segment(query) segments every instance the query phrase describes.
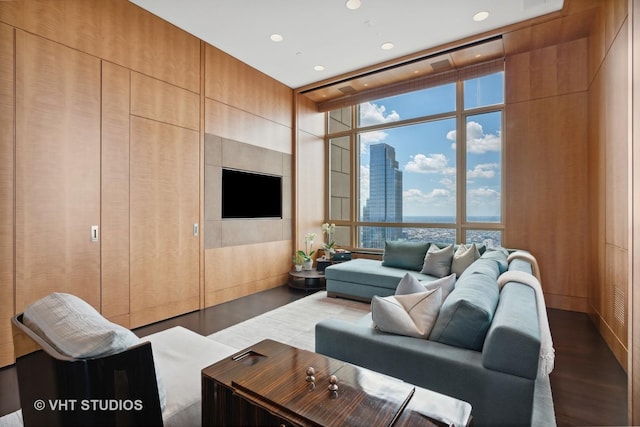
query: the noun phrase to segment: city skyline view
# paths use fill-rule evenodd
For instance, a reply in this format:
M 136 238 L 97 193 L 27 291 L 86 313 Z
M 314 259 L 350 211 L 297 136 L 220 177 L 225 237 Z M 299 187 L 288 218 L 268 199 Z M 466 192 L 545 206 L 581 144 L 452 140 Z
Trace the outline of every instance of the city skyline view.
M 456 84 L 452 83 L 406 94 L 359 104 L 359 127 L 387 124 L 392 126 L 396 122 L 423 116 L 439 114 L 441 118 L 420 123 L 374 130 L 359 133 L 360 163 L 360 218 L 364 220 L 363 210 L 370 195 L 370 146 L 383 143 L 394 147 L 399 170 L 403 177 L 402 200 L 403 221 L 408 223 L 407 218 L 446 217 L 456 220 L 456 189 L 458 154 L 458 138 L 456 126 Z M 465 118 L 466 149 L 464 155 L 465 166 L 467 221 L 482 217 L 492 222 L 500 222 L 501 213 L 502 111 L 485 111 L 474 114 L 467 114 Z M 464 110 L 503 103 L 503 73 L 497 73 L 464 82 Z

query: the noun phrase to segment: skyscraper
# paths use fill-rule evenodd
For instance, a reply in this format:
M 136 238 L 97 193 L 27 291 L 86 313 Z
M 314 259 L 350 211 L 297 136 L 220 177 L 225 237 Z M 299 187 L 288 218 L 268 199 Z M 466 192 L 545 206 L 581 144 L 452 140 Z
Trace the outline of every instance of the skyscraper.
M 363 209 L 363 220 L 373 222 L 402 222 L 402 173 L 396 160 L 394 147 L 384 143 L 370 145 L 370 167 L 369 197 Z M 384 240 L 397 240 L 401 235 L 402 230 L 398 228 L 368 227 L 362 227 L 362 241 L 363 247 L 376 248 L 384 248 Z

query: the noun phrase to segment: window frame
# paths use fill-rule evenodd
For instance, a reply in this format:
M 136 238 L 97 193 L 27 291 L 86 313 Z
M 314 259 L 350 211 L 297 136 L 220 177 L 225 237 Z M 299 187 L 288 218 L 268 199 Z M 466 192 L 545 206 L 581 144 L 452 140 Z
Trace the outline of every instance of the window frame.
M 456 80 L 456 110 L 452 111 L 390 122 L 359 127 L 359 104 L 341 108 L 350 110 L 351 128 L 329 134 L 331 110 L 325 113 L 325 144 L 327 160 L 326 173 L 326 203 L 325 214 L 326 222 L 335 223 L 338 228 L 349 227 L 349 244 L 338 242 L 338 245 L 355 251 L 378 253 L 384 250 L 377 248 L 360 248 L 360 227 L 447 229 L 454 230 L 456 243 L 467 242 L 467 231 L 496 231 L 500 233 L 500 243 L 504 239 L 505 225 L 505 203 L 504 198 L 506 183 L 504 172 L 507 146 L 505 136 L 505 104 L 506 95 L 503 76 L 503 103 L 464 109 L 464 82 L 473 78 L 469 76 Z M 456 120 L 456 223 L 369 222 L 360 221 L 360 151 L 358 134 L 373 131 L 424 123 L 451 118 Z M 469 117 L 494 112 L 500 112 L 501 153 L 500 160 L 500 222 L 487 222 L 467 221 L 467 121 Z M 349 209 L 349 220 L 331 218 L 331 139 L 349 137 L 350 163 L 349 189 L 350 193 Z

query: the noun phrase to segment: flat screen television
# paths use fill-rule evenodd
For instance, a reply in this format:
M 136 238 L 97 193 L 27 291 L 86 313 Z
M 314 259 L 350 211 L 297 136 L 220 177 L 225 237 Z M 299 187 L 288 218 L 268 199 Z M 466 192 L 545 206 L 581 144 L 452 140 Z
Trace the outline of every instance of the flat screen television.
M 230 169 L 222 169 L 222 218 L 282 218 L 282 177 L 277 176 Z

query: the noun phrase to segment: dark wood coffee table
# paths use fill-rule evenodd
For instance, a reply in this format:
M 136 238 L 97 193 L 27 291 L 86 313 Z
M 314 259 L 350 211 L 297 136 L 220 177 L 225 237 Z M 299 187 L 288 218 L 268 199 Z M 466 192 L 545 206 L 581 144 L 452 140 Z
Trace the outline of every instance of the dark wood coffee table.
M 258 425 L 339 426 L 450 426 L 468 426 L 471 420 L 471 406 L 467 403 L 432 391 L 416 387 L 403 381 L 312 352 L 295 348 L 272 340 L 264 340 L 236 354 L 202 370 L 202 420 L 204 426 L 223 425 L 251 426 Z M 331 391 L 329 387 L 332 374 L 337 378 L 337 391 Z M 310 366 L 315 369 L 314 381 L 308 381 L 307 370 Z

